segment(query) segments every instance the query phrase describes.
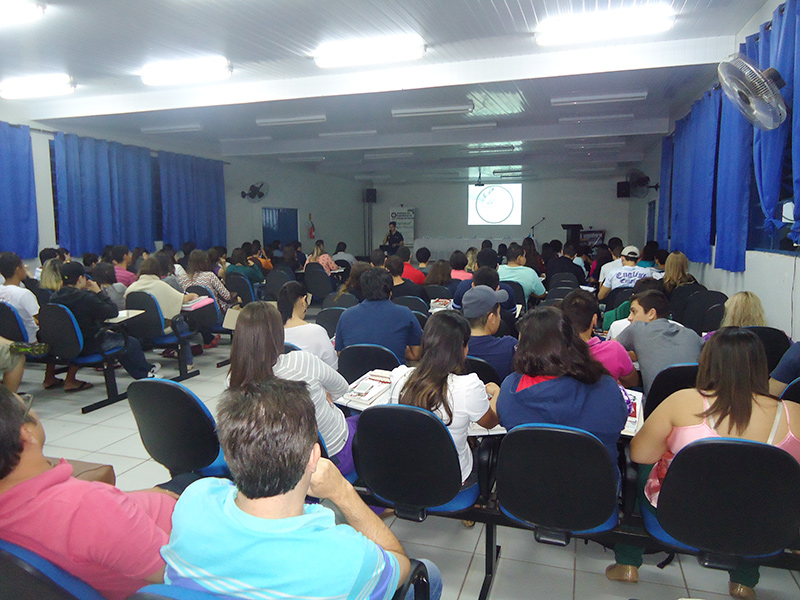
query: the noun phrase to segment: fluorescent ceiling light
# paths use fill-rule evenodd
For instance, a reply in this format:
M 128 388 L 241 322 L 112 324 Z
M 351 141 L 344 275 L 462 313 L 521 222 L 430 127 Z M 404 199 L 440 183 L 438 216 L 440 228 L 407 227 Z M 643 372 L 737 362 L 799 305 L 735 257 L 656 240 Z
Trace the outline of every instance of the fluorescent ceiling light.
M 314 53 L 314 59 L 317 66 L 321 68 L 330 68 L 354 66 L 364 66 L 409 61 L 418 59 L 425 55 L 426 48 L 424 40 L 417 34 L 401 34 L 391 36 L 326 42 L 322 43 Z
M 304 163 L 323 162 L 326 158 L 323 156 L 299 156 L 295 157 L 279 157 L 278 160 L 284 163 Z
M 410 117 L 429 116 L 459 114 L 470 114 L 474 109 L 474 103 L 470 101 L 469 104 L 445 106 L 438 106 L 407 108 L 392 109 L 391 113 L 393 117 Z
M 612 94 L 605 94 L 576 96 L 552 97 L 550 101 L 552 107 L 583 105 L 624 102 L 637 101 L 642 101 L 646 99 L 648 94 L 647 91 Z
M 630 113 L 625 114 L 603 115 L 595 115 L 575 117 L 563 117 L 559 118 L 559 123 L 575 123 L 592 122 L 612 120 L 621 120 L 634 118 L 634 114 Z
M 495 154 L 512 153 L 516 151 L 516 146 L 496 146 L 498 147 L 493 147 L 477 149 L 468 149 L 467 152 L 469 154 Z
M 546 18 L 540 22 L 535 31 L 536 44 L 544 46 L 578 44 L 632 37 L 638 37 L 660 33 L 671 29 L 675 21 L 675 13 L 669 4 L 643 4 L 618 9 L 558 15 Z
M 572 168 L 571 171 L 577 174 L 588 174 L 611 173 L 617 171 L 616 167 L 587 167 L 585 168 Z
M 165 126 L 142 127 L 141 132 L 145 134 L 156 134 L 177 133 L 203 131 L 202 125 L 198 123 L 193 124 Z
M 364 154 L 364 158 L 368 160 L 393 159 L 398 158 L 406 158 L 411 157 L 415 154 L 412 152 L 388 152 L 386 153 L 368 153 Z
M 522 169 L 518 168 L 512 168 L 504 170 L 500 169 L 493 170 L 493 175 L 497 176 L 508 175 L 522 175 Z
M 611 142 L 597 142 L 575 143 L 564 144 L 564 148 L 572 150 L 583 150 L 624 147 L 627 143 L 623 141 L 617 141 Z
M 377 134 L 377 130 L 359 130 L 355 131 L 335 132 L 327 132 L 319 133 L 318 137 L 322 138 L 335 137 L 359 136 L 362 135 L 372 135 Z
M 157 61 L 148 63 L 141 69 L 140 76 L 144 84 L 150 86 L 184 85 L 208 83 L 226 79 L 231 76 L 232 68 L 227 58 L 219 55 L 197 58 L 166 61 Z
M 250 142 L 270 141 L 273 139 L 272 136 L 260 136 L 262 137 L 242 138 L 223 138 L 218 141 L 225 143 Z
M 354 178 L 355 180 L 364 181 L 384 181 L 390 179 L 390 175 L 355 175 Z
M 11 100 L 16 99 L 30 99 L 66 95 L 73 93 L 75 89 L 75 85 L 67 73 L 54 73 L 21 77 L 8 78 L 0 82 L 0 98 Z
M 0 3 L 0 27 L 9 27 L 22 25 L 34 22 L 44 15 L 45 6 L 44 3 L 30 0 L 2 0 Z
M 275 126 L 284 125 L 305 124 L 326 122 L 326 114 L 320 114 L 318 115 L 313 115 L 278 118 L 260 118 L 255 121 L 258 126 Z
M 432 126 L 430 131 L 447 131 L 464 130 L 488 128 L 492 128 L 497 126 L 497 122 L 486 122 L 482 123 L 478 123 L 454 125 L 438 126 Z

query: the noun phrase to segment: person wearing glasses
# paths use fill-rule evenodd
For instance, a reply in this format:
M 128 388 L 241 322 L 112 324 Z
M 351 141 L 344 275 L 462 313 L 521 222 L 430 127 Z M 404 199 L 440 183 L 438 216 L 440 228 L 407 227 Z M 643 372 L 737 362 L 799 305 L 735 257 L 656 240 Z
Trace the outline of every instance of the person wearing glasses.
M 53 466 L 44 455 L 45 434 L 41 421 L 31 406 L 33 399 L 29 394 L 19 396 L 0 384 L 0 538 L 34 552 L 89 584 L 109 600 L 123 600 L 146 584 L 163 582 L 165 564 L 158 550 L 168 542 L 171 529 L 171 519 L 177 495 L 159 488 L 127 493 L 105 483 L 79 480 L 73 476 L 72 466 L 64 460 Z

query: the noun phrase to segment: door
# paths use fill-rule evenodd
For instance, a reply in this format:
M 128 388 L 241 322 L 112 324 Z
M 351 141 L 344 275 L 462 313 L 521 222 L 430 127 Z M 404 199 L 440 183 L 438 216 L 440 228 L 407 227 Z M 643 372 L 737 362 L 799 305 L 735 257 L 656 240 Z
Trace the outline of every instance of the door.
M 263 245 L 269 245 L 276 239 L 280 240 L 282 246 L 288 243 L 299 239 L 298 226 L 298 218 L 297 209 L 279 208 L 264 207 L 262 219 L 263 235 Z

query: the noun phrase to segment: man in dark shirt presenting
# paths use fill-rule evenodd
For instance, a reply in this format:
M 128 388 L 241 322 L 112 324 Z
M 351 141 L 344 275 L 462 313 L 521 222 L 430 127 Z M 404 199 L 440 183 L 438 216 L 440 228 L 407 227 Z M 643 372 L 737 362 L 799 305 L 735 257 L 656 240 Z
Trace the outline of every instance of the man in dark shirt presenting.
M 106 296 L 100 293 L 100 289 L 96 282 L 86 279 L 84 266 L 76 261 L 64 264 L 61 268 L 63 287 L 51 296 L 50 302 L 65 305 L 73 314 L 84 339 L 84 345 L 81 355 L 100 353 L 99 343 L 95 338 L 103 326 L 104 320 L 117 316 L 119 312 L 117 306 Z M 138 339 L 129 336 L 126 349 L 116 357 L 133 379 L 153 377 L 160 368 L 158 363 L 148 364 Z M 92 386 L 85 382 L 81 389 Z
M 383 241 L 383 245 L 388 245 L 388 255 L 394 255 L 399 247 L 404 245 L 404 237 L 396 228 L 396 222 L 392 220 L 389 224 L 389 230 Z

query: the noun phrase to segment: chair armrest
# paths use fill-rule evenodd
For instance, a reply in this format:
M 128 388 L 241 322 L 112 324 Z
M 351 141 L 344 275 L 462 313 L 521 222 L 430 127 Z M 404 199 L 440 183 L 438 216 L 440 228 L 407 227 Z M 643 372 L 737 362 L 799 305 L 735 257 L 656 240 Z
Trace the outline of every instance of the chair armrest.
M 95 335 L 95 340 L 101 349 L 101 352 L 104 357 L 114 357 L 127 349 L 129 336 L 124 326 L 112 325 L 101 328 L 99 332 Z M 122 344 L 118 342 L 120 335 L 122 339 Z
M 480 491 L 478 501 L 482 504 L 487 504 L 496 478 L 496 467 L 500 444 L 504 436 L 494 435 L 482 437 L 479 442 L 476 455 L 479 489 Z
M 430 588 L 427 569 L 423 563 L 414 559 L 410 559 L 411 566 L 411 570 L 408 577 L 400 588 L 398 588 L 391 600 L 403 600 L 413 584 L 414 590 L 414 600 L 429 600 Z
M 190 322 L 185 314 L 179 314 L 171 319 L 171 327 L 174 334 L 181 340 L 185 340 L 194 335 L 195 331 Z
M 628 521 L 634 514 L 637 497 L 638 475 L 638 464 L 631 461 L 630 456 L 630 447 L 627 443 L 624 448 L 624 452 L 620 452 L 620 460 L 624 460 L 624 464 L 620 465 L 622 477 L 621 488 L 623 515 L 622 521 Z

